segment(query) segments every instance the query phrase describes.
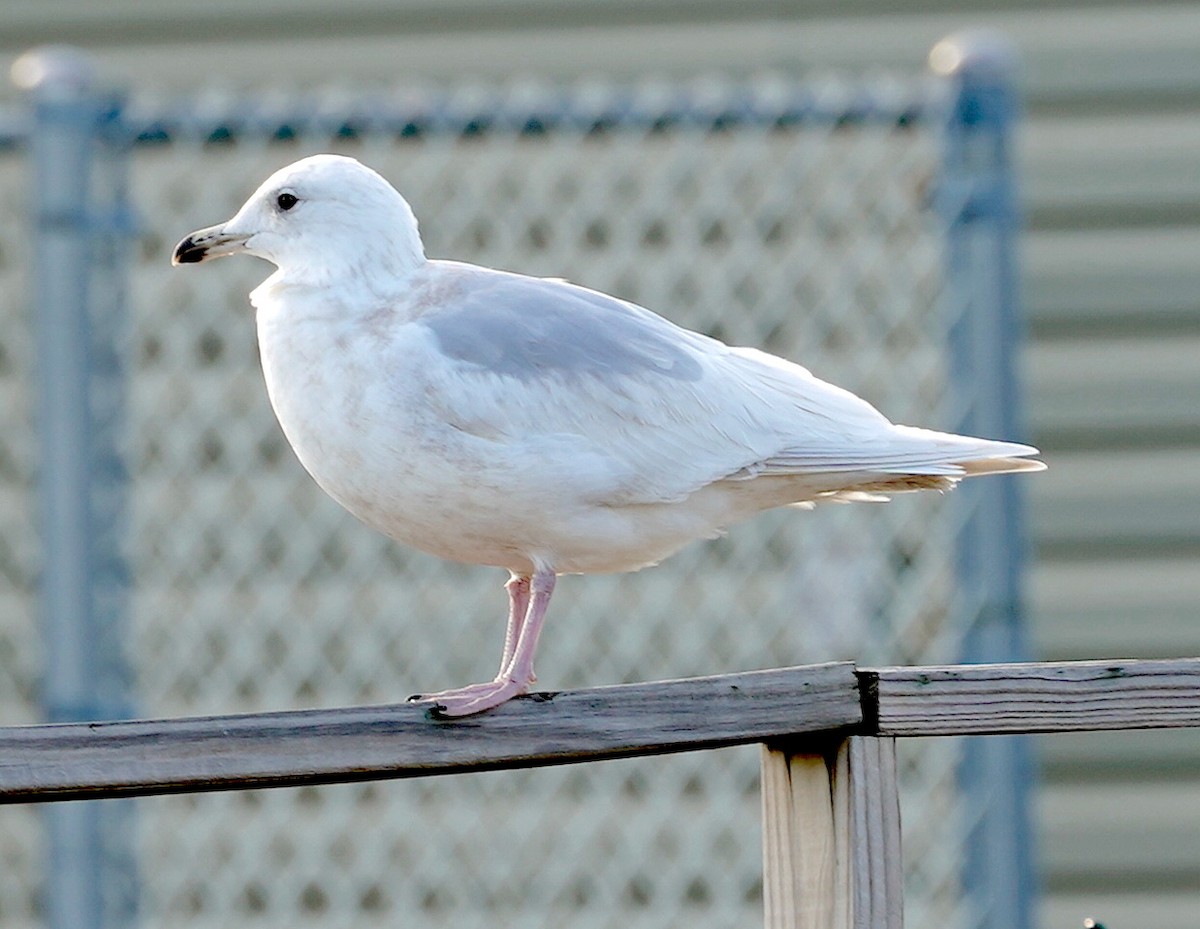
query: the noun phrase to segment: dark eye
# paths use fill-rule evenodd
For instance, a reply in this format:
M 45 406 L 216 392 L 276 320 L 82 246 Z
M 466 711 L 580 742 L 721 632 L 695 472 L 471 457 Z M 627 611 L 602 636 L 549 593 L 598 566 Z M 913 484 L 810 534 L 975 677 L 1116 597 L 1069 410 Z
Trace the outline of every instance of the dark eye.
M 293 194 L 289 192 L 284 192 L 277 195 L 276 202 L 278 208 L 282 211 L 289 211 L 299 202 L 297 197 Z

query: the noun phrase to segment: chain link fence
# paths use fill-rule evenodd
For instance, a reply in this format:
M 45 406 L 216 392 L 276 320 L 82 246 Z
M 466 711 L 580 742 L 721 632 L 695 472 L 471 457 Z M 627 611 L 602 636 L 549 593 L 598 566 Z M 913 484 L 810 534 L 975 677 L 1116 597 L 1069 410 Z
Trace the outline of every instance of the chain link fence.
M 430 254 L 571 280 L 639 302 L 690 328 L 790 357 L 871 400 L 895 421 L 951 426 L 948 335 L 956 309 L 945 284 L 945 224 L 929 206 L 942 164 L 940 92 L 924 82 L 811 80 L 766 76 L 741 83 L 480 87 L 336 91 L 248 100 L 213 95 L 181 102 L 134 96 L 124 115 L 139 141 L 130 148 L 130 199 L 139 220 L 128 277 L 128 432 L 132 601 L 128 649 L 141 716 L 195 715 L 382 702 L 491 676 L 504 629 L 503 571 L 451 565 L 398 546 L 358 524 L 316 488 L 293 457 L 272 416 L 260 378 L 248 292 L 269 270 L 248 260 L 182 270 L 169 267 L 170 247 L 189 230 L 226 219 L 269 172 L 316 150 L 352 154 L 387 176 L 413 204 Z M 735 926 L 762 922 L 757 751 L 728 749 L 674 757 L 400 782 L 143 799 L 136 813 L 141 925 L 148 927 L 555 926 L 594 927 Z M 953 499 L 924 494 L 888 503 L 769 513 L 638 575 L 563 579 L 539 654 L 540 685 L 555 689 L 760 668 L 839 658 L 878 663 L 956 661 L 969 618 L 955 607 L 956 539 L 965 515 Z M 31 501 L 34 463 L 25 268 L 24 182 L 19 156 L 0 157 L 1 411 L 0 444 L 0 705 L 4 724 L 32 722 L 40 645 L 33 612 L 38 540 Z M 959 872 L 966 822 L 956 782 L 957 742 L 926 742 L 902 755 L 909 924 L 969 926 Z M 0 810 L 0 922 L 13 929 L 36 926 L 40 836 L 31 808 Z
M 34 429 L 33 334 L 24 298 L 29 288 L 29 240 L 24 159 L 16 149 L 0 149 L 0 392 L 0 652 L 0 723 L 7 725 L 36 723 L 41 719 L 37 690 L 38 674 L 44 659 L 38 624 L 35 584 L 39 559 L 35 482 L 37 443 Z M 23 927 L 36 925 L 34 891 L 45 852 L 36 808 L 27 806 L 0 809 L 0 924 Z

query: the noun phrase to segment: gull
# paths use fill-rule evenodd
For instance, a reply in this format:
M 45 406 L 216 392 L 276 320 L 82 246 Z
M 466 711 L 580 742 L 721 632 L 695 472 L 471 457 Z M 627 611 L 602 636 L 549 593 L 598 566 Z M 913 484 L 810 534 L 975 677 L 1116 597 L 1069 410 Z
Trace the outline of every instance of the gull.
M 455 261 L 428 259 L 409 203 L 381 176 L 352 158 L 324 154 L 303 159 L 272 174 L 228 222 L 193 232 L 178 244 L 171 260 L 178 265 L 244 253 L 272 262 L 277 269 L 250 294 L 268 397 L 295 455 L 320 487 L 359 520 L 398 541 L 449 560 L 508 569 L 509 612 L 500 669 L 494 680 L 409 699 L 431 702 L 433 716 L 460 717 L 488 710 L 530 690 L 539 636 L 558 575 L 634 571 L 659 562 L 694 540 L 716 537 L 728 526 L 772 507 L 885 499 L 898 492 L 950 489 L 963 477 L 1043 469 L 1036 448 L 894 424 L 867 402 L 784 359 L 689 331 L 638 305 L 558 279 L 536 278 Z

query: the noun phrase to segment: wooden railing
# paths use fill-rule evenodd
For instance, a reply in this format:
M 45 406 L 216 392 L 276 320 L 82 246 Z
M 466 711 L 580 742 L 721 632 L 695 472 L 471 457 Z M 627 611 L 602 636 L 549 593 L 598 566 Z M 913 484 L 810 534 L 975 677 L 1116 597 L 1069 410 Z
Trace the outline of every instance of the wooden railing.
M 561 764 L 761 743 L 764 852 L 764 898 L 767 929 L 898 929 L 903 924 L 899 804 L 895 760 L 895 738 L 1200 726 L 1200 659 L 1180 659 L 858 669 L 852 663 L 836 663 L 664 682 L 530 695 L 480 716 L 445 722 L 417 704 L 181 719 L 80 723 L 0 728 L 0 802 L 13 803 L 316 784 Z

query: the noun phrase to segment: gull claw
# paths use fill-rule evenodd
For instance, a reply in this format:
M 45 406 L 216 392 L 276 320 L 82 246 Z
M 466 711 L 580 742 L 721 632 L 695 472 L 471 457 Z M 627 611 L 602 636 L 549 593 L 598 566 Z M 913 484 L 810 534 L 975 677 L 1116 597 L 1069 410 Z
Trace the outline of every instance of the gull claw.
M 419 702 L 431 702 L 435 705 L 429 710 L 433 718 L 444 719 L 457 718 L 477 714 L 493 708 L 515 697 L 528 692 L 529 684 L 510 680 L 497 680 L 489 682 L 469 685 L 465 687 L 422 696 Z

